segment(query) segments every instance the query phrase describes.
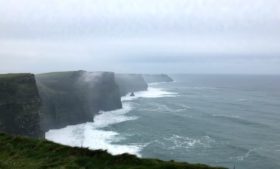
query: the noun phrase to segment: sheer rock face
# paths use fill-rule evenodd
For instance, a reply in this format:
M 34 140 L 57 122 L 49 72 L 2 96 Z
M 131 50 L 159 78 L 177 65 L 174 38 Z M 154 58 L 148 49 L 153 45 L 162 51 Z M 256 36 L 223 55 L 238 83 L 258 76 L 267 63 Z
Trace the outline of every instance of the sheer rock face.
M 144 75 L 143 76 L 144 80 L 148 83 L 164 82 L 172 82 L 173 80 L 172 78 L 165 74 L 146 74 Z
M 137 91 L 147 90 L 148 86 L 147 83 L 156 82 L 167 82 L 174 81 L 165 74 L 157 75 L 125 74 L 115 74 L 111 72 L 97 72 L 75 71 L 69 71 L 67 72 L 56 72 L 36 75 L 36 82 L 33 74 L 10 74 L 0 75 L 0 130 L 12 134 L 29 136 L 34 137 L 39 137 L 43 135 L 42 133 L 50 129 L 54 129 L 76 124 L 93 121 L 93 117 L 100 111 L 108 111 L 122 108 L 121 96 Z
M 116 74 L 115 78 L 120 90 L 120 94 L 123 96 L 132 92 L 138 91 L 142 91 L 147 90 L 148 86 L 143 77 L 141 74 Z
M 39 137 L 43 136 L 42 132 L 40 128 L 39 116 L 40 106 L 40 99 L 37 88 L 35 79 L 33 74 L 4 74 L 0 76 L 0 131 L 16 135 L 21 135 L 33 137 Z
M 72 72 L 59 72 L 36 75 L 36 78 L 40 95 L 42 100 L 42 104 L 40 116 L 41 120 L 41 126 L 44 131 L 51 129 L 59 128 L 71 125 L 93 121 L 94 115 L 101 111 L 107 111 L 121 108 L 122 106 L 118 87 L 115 82 L 114 73 L 108 72 L 96 72 L 74 71 Z

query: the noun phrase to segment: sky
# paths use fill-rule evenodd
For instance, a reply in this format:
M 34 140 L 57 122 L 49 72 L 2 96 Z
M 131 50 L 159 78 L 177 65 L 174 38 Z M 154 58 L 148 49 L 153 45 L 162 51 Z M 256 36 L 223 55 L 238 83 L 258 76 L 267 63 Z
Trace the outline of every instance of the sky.
M 37 73 L 72 70 L 107 71 L 138 73 L 192 73 L 235 74 L 280 74 L 280 0 L 274 0 L 8 0 L 0 0 L 0 73 L 19 72 L 28 72 Z

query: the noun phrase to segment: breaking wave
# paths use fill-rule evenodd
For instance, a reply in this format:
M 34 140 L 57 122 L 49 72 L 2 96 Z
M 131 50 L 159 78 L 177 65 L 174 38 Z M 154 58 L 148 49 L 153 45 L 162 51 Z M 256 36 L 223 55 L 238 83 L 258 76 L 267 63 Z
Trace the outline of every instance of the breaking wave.
M 167 92 L 162 89 L 158 88 L 153 88 L 149 87 L 147 91 L 135 92 L 135 97 L 127 96 L 122 97 L 123 104 L 123 108 L 118 110 L 110 111 L 102 111 L 94 117 L 94 122 L 89 122 L 81 124 L 68 126 L 64 128 L 60 129 L 49 130 L 45 135 L 46 139 L 65 145 L 77 147 L 84 147 L 95 150 L 99 149 L 106 150 L 110 153 L 114 155 L 128 153 L 136 155 L 140 157 L 141 156 L 140 152 L 146 145 L 135 144 L 131 144 L 127 145 L 118 144 L 118 141 L 125 139 L 118 132 L 105 130 L 105 128 L 112 125 L 121 123 L 126 121 L 135 120 L 138 118 L 135 116 L 129 116 L 129 112 L 133 110 L 133 107 L 131 101 L 140 98 L 148 98 L 171 97 L 175 97 L 177 93 Z
M 135 96 L 130 96 L 130 94 L 126 95 L 127 96 L 122 97 L 122 101 L 128 101 L 135 100 L 141 98 L 153 98 L 170 97 L 174 97 L 178 96 L 178 94 L 174 92 L 165 91 L 165 90 L 161 88 L 149 87 L 148 87 L 147 91 L 143 91 L 135 92 Z
M 120 137 L 119 133 L 112 131 L 108 131 L 104 130 L 104 128 L 114 124 L 116 124 L 131 120 L 135 120 L 138 118 L 134 116 L 128 116 L 127 113 L 132 110 L 132 106 L 128 103 L 124 103 L 122 109 L 112 111 L 102 112 L 94 117 L 94 122 L 90 122 L 77 125 L 72 125 L 61 129 L 49 130 L 46 134 L 46 139 L 62 144 L 72 146 L 81 147 L 85 147 L 96 150 L 97 149 L 107 150 L 109 152 L 114 155 L 118 154 L 127 153 L 134 154 L 140 156 L 141 145 L 125 145 L 113 144 L 117 141 L 122 138 Z

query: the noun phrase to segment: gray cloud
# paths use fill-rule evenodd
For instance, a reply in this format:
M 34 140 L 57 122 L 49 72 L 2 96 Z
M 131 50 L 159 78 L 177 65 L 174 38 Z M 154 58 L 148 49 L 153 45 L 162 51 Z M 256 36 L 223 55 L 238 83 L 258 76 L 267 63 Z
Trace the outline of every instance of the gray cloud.
M 280 6 L 278 0 L 230 0 L 226 1 L 220 0 L 126 0 L 59 0 L 39 0 L 12 0 L 6 1 L 0 0 L 0 72 L 9 72 L 24 71 L 37 72 L 78 69 L 97 70 L 106 70 L 126 72 L 159 72 L 212 73 L 280 73 L 279 67 L 280 53 Z

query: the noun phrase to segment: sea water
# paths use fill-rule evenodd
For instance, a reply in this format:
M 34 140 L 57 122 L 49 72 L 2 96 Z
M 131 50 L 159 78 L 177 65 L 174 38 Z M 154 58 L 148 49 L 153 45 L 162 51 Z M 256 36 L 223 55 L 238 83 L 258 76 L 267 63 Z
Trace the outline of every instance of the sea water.
M 164 160 L 170 160 L 185 161 L 193 163 L 203 163 L 216 166 L 223 166 L 231 168 L 235 165 L 237 169 L 280 169 L 280 76 L 242 75 L 173 75 L 175 82 L 169 83 L 159 83 L 149 84 L 148 91 L 135 92 L 135 97 L 126 96 L 122 98 L 123 108 L 115 111 L 103 112 L 94 117 L 94 122 L 70 126 L 56 130 L 51 130 L 46 133 L 46 138 L 55 142 L 71 146 L 86 147 L 93 149 L 104 149 L 113 154 L 131 153 L 141 157 L 158 158 Z

